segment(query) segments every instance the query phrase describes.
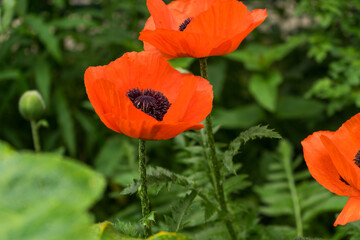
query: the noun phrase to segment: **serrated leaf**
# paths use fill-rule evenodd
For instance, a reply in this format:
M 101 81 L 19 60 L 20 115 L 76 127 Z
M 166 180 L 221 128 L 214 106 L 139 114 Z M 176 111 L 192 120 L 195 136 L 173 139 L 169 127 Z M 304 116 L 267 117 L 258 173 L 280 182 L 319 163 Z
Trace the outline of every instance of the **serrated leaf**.
M 241 146 L 245 144 L 248 141 L 252 139 L 263 138 L 281 138 L 281 137 L 278 133 L 271 129 L 268 129 L 268 126 L 262 126 L 258 125 L 240 133 L 240 135 L 236 138 L 229 144 L 229 148 L 225 152 L 223 158 L 224 164 L 227 170 L 232 173 L 237 174 L 236 173 L 233 166 L 233 162 L 232 160 L 235 155 L 239 152 Z
M 124 222 L 119 220 L 117 220 L 115 224 L 115 228 L 121 233 L 125 235 L 127 235 L 133 237 L 139 237 L 140 234 L 138 233 L 132 225 L 132 224 L 128 222 Z
M 177 232 L 183 228 L 183 227 L 186 223 L 186 216 L 188 212 L 193 201 L 197 195 L 196 191 L 193 191 L 189 194 L 188 194 L 183 198 L 174 206 L 172 208 L 172 215 L 170 219 L 168 216 L 168 223 L 170 223 L 170 230 L 173 231 Z
M 224 184 L 224 191 L 226 195 L 229 195 L 231 193 L 235 193 L 248 187 L 251 186 L 251 182 L 249 181 L 243 180 L 247 178 L 247 175 L 245 174 L 240 174 L 242 175 L 238 175 L 227 178 Z

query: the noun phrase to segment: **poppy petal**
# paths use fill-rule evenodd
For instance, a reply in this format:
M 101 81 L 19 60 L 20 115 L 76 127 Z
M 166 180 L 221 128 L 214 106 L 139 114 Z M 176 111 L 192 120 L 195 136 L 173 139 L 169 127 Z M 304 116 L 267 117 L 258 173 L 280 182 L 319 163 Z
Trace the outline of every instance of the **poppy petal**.
M 208 46 L 213 46 L 218 44 L 218 39 L 211 39 L 207 38 L 204 34 L 193 33 L 187 32 L 185 35 L 184 32 L 172 30 L 157 29 L 159 30 L 151 31 L 145 30 L 140 33 L 139 39 L 146 42 L 150 43 L 153 47 L 157 48 L 160 52 L 166 55 L 170 58 L 185 57 L 190 57 L 199 58 L 208 56 L 212 48 Z
M 103 76 L 104 66 L 99 66 L 97 67 L 90 67 L 86 70 L 85 75 L 85 81 L 86 91 L 90 101 L 95 111 L 99 116 L 102 122 L 109 128 L 113 129 L 115 125 L 111 118 L 106 117 L 104 114 L 111 111 L 109 105 L 105 103 L 110 99 L 102 97 L 105 92 L 107 97 L 111 96 L 107 92 L 107 90 L 112 88 L 114 88 L 104 81 L 104 74 Z M 99 87 L 99 83 L 103 83 L 101 87 Z
M 359 113 L 347 121 L 337 130 L 335 134 L 332 138 L 333 143 L 334 143 L 345 157 L 345 159 L 349 162 L 352 167 L 359 169 L 359 168 L 354 162 L 355 156 L 358 152 L 360 149 L 360 140 L 359 136 L 360 130 L 360 113 Z
M 197 78 L 197 82 L 196 93 L 193 95 L 189 105 L 182 120 L 186 122 L 190 121 L 193 119 L 197 119 L 194 121 L 198 122 L 202 121 L 206 118 L 203 116 L 205 116 L 209 115 L 212 109 L 213 101 L 213 94 L 212 85 L 206 79 L 199 77 L 195 77 Z
M 350 197 L 347 202 L 345 206 L 341 212 L 338 216 L 334 224 L 334 226 L 340 225 L 344 225 L 347 223 L 355 221 L 360 220 L 360 198 L 352 197 Z
M 335 133 L 327 131 L 319 131 L 311 135 L 301 142 L 303 148 L 304 154 L 304 158 L 310 172 L 314 179 L 327 189 L 332 192 L 338 195 L 349 196 L 355 196 L 360 195 L 357 189 L 354 188 L 340 180 L 340 177 L 346 178 L 346 176 L 339 174 L 336 168 L 331 159 L 331 157 L 328 151 L 325 147 L 321 140 L 321 136 L 326 136 L 329 138 Z
M 161 29 L 176 29 L 175 22 L 175 20 L 172 15 L 165 3 L 161 0 L 147 0 L 147 6 L 155 24 L 156 28 Z
M 135 138 L 146 140 L 166 140 L 174 137 L 178 135 L 184 131 L 192 129 L 197 130 L 202 129 L 204 126 L 201 124 L 181 122 L 170 122 L 166 123 L 160 122 L 151 122 L 146 120 L 130 121 L 123 119 L 116 119 L 116 127 L 112 130 L 116 129 L 120 129 L 123 131 L 116 131 L 121 133 L 121 132 L 130 137 Z M 117 118 L 113 114 L 112 118 Z
M 253 18 L 250 13 L 242 2 L 234 1 L 229 1 L 225 2 L 219 2 L 212 5 L 207 11 L 203 12 L 198 16 L 192 20 L 184 31 L 185 32 L 199 33 L 207 35 L 207 37 L 214 38 L 214 37 L 219 38 L 230 38 L 238 33 L 243 32 L 251 26 L 253 22 Z
M 212 106 L 212 102 L 205 99 L 212 99 L 212 87 L 205 79 L 189 74 L 183 74 L 172 68 L 168 62 L 164 58 L 157 54 L 145 52 L 138 53 L 134 52 L 124 54 L 124 56 L 110 63 L 109 65 L 97 67 L 89 67 L 85 73 L 85 84 L 88 97 L 96 112 L 107 127 L 117 132 L 122 133 L 134 138 L 138 138 L 148 140 L 162 140 L 172 138 L 184 131 L 191 129 L 200 129 L 204 126 L 198 123 L 211 111 Z M 127 93 L 130 91 L 135 93 L 141 90 L 150 90 L 162 93 L 161 98 L 156 97 L 152 95 L 140 95 L 138 104 L 142 104 L 141 101 L 150 101 L 149 103 L 154 104 L 153 100 L 142 97 L 146 96 L 156 100 L 156 108 L 150 109 L 157 114 L 165 114 L 159 118 L 155 118 L 153 114 L 151 116 L 134 106 L 134 99 L 130 100 Z M 172 119 L 166 116 L 171 111 L 159 112 L 158 108 L 166 107 L 167 100 L 173 104 L 174 111 L 177 112 Z M 187 113 L 188 109 L 192 109 L 194 105 L 198 108 L 207 109 L 208 113 L 204 110 L 191 113 Z M 207 87 L 203 86 L 206 81 Z M 167 98 L 166 102 L 162 96 Z M 161 105 L 163 100 L 165 105 Z
M 186 122 L 191 121 L 200 122 L 211 112 L 212 106 L 213 94 L 212 87 L 208 81 L 200 77 L 196 77 L 190 74 L 184 81 L 184 85 L 180 91 L 179 96 L 170 108 L 164 119 L 165 122 L 171 121 Z
M 340 152 L 338 148 L 328 136 L 322 135 L 321 134 L 320 139 L 329 154 L 332 161 L 337 171 L 340 175 L 343 178 L 352 186 L 357 189 L 360 189 L 360 178 L 357 176 L 360 176 L 360 169 L 358 168 L 354 168 L 352 164 L 348 161 L 346 159 L 344 155 Z
M 120 58 L 110 63 L 105 70 L 106 79 L 114 79 L 119 88 L 125 93 L 134 88 L 147 89 L 151 89 L 163 93 L 171 103 L 174 102 L 180 91 L 178 91 L 181 87 L 183 75 L 173 68 L 171 66 L 164 58 L 159 55 L 154 53 L 144 52 L 137 53 L 135 52 L 125 54 Z M 173 81 L 169 81 L 170 78 Z

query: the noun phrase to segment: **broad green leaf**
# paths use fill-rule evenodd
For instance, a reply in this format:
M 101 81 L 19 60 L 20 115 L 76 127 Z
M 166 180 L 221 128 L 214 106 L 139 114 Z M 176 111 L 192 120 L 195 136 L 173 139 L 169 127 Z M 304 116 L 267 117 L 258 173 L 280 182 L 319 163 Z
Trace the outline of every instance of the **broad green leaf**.
M 94 239 L 90 235 L 90 227 L 94 218 L 87 211 L 101 196 L 105 186 L 105 179 L 84 165 L 78 163 L 70 159 L 64 158 L 56 154 L 17 153 L 6 144 L 0 141 L 0 226 L 0 239 L 23 240 L 43 239 L 50 240 L 77 239 L 81 240 Z
M 278 105 L 276 112 L 277 117 L 281 119 L 295 119 L 310 118 L 322 115 L 325 109 L 325 108 L 324 104 L 318 101 L 305 99 L 299 97 L 287 96 L 289 97 L 285 97 L 279 98 Z
M 298 46 L 303 43 L 303 36 L 298 36 L 289 39 L 288 41 L 282 44 L 277 45 L 269 47 L 264 45 L 254 44 L 247 45 L 247 47 L 243 49 L 235 51 L 225 56 L 227 58 L 237 61 L 242 62 L 248 70 L 259 71 L 265 70 L 267 71 L 271 64 L 277 61 L 282 59 Z
M 48 25 L 40 15 L 27 15 L 24 20 L 33 30 L 39 38 L 42 43 L 43 43 L 49 52 L 57 61 L 61 61 L 62 57 L 58 39 L 53 33 L 50 25 Z
M 55 97 L 56 99 L 56 108 L 58 124 L 60 125 L 60 128 L 62 135 L 63 138 L 71 156 L 75 156 L 76 152 L 76 138 L 74 124 L 66 98 L 65 98 L 60 90 L 58 90 Z
M 265 75 L 255 74 L 250 78 L 249 87 L 250 92 L 259 104 L 270 112 L 274 112 L 276 108 L 278 91 L 278 86 L 282 81 L 282 77 L 279 72 L 273 71 Z
M 232 109 L 215 108 L 213 112 L 214 116 L 214 125 L 221 125 L 222 129 L 226 129 L 247 128 L 259 123 L 263 118 L 265 114 L 261 108 L 255 104 L 252 104 Z
M 229 172 L 233 172 L 235 175 L 235 172 L 232 159 L 239 151 L 241 146 L 245 144 L 248 141 L 252 139 L 263 138 L 281 138 L 281 137 L 278 133 L 271 129 L 270 128 L 269 130 L 267 126 L 262 126 L 258 125 L 240 133 L 240 135 L 236 138 L 229 144 L 229 148 L 225 152 L 223 158 L 224 164 L 226 168 Z

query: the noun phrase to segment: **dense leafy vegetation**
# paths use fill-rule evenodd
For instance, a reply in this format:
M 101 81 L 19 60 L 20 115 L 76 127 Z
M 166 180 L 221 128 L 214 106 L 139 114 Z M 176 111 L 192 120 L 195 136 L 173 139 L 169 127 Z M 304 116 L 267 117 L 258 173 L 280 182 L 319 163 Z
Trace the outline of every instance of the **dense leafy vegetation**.
M 217 154 L 224 162 L 222 181 L 231 214 L 227 217 L 219 214 L 208 166 L 205 160 L 207 143 L 204 131 L 188 131 L 171 140 L 148 143 L 148 177 L 150 196 L 153 211 L 148 220 L 153 221 L 153 234 L 161 231 L 176 232 L 180 234 L 161 233 L 150 239 L 229 239 L 228 233 L 221 220 L 229 218 L 233 223 L 240 239 L 349 239 L 358 239 L 360 230 L 359 222 L 333 228 L 332 224 L 346 201 L 346 197 L 335 196 L 320 185 L 310 176 L 302 157 L 301 140 L 316 130 L 336 130 L 341 123 L 359 111 L 360 101 L 360 2 L 356 0 L 347 1 L 333 0 L 259 1 L 243 0 L 250 9 L 267 8 L 269 16 L 262 26 L 249 35 L 235 52 L 224 56 L 209 58 L 209 79 L 214 88 L 214 101 L 213 118 L 216 126 Z M 128 51 L 142 51 L 142 44 L 137 38 L 149 14 L 144 0 L 59 0 L 47 1 L 25 0 L 1 0 L 0 12 L 0 239 L 138 239 L 142 237 L 140 204 L 136 194 L 139 184 L 137 141 L 111 131 L 102 124 L 89 102 L 84 88 L 83 75 L 86 67 L 107 64 Z M 28 151 L 33 149 L 30 126 L 20 115 L 17 106 L 22 92 L 36 88 L 42 95 L 46 104 L 46 111 L 39 130 L 43 153 L 37 154 Z M 174 67 L 185 69 L 199 75 L 198 61 L 188 58 L 170 60 Z

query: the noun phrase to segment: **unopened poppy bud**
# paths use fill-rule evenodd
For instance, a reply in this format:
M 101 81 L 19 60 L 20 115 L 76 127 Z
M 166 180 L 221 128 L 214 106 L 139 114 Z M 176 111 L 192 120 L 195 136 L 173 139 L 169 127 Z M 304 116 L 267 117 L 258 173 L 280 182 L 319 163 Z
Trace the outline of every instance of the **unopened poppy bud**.
M 19 111 L 20 113 L 26 120 L 33 121 L 39 120 L 45 110 L 45 104 L 43 99 L 39 92 L 35 90 L 30 90 L 32 91 L 26 91 L 21 97 L 19 101 Z

